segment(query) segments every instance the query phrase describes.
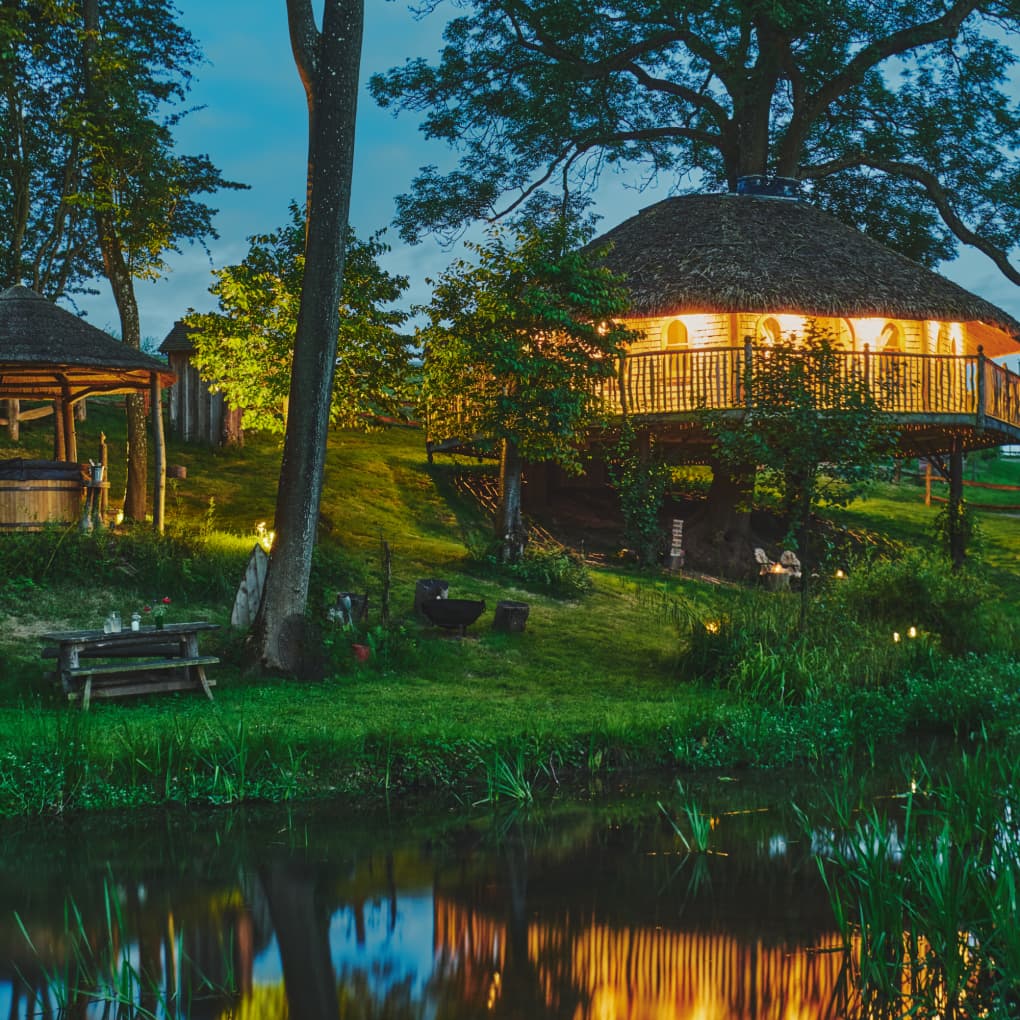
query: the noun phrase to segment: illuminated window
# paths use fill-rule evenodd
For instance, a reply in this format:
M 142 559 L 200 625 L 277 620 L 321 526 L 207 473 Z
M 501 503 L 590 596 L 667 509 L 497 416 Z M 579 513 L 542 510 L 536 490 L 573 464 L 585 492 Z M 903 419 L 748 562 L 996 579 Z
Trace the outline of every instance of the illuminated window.
M 898 326 L 892 322 L 887 322 L 883 327 L 879 336 L 879 346 L 883 351 L 896 352 L 902 351 L 903 347 L 903 341 L 902 332 Z
M 686 349 L 689 345 L 689 340 L 687 327 L 681 320 L 675 319 L 670 322 L 665 332 L 665 344 L 668 349 Z
M 779 321 L 773 317 L 766 317 L 761 324 L 761 331 L 764 339 L 771 344 L 775 344 L 781 340 L 782 333 Z

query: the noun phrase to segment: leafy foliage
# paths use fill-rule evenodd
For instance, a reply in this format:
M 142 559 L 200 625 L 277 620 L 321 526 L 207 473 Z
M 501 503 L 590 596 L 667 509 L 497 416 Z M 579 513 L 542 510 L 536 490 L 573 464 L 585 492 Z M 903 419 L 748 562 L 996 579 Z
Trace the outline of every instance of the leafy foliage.
M 1020 281 L 1020 272 L 1007 262 L 1020 226 L 1020 113 L 1009 90 L 1009 75 L 1018 57 L 1006 38 L 1020 23 L 1015 7 L 985 0 L 892 0 L 884 5 L 808 0 L 778 3 L 670 4 L 652 0 L 464 0 L 465 13 L 449 22 L 438 61 L 412 60 L 372 78 L 370 88 L 380 105 L 422 114 L 422 131 L 459 152 L 459 163 L 448 172 L 426 165 L 398 206 L 402 234 L 411 239 L 428 230 L 451 236 L 472 220 L 497 216 L 560 180 L 574 193 L 593 190 L 604 170 L 635 165 L 648 181 L 662 177 L 675 186 L 734 190 L 739 175 L 793 176 L 813 182 L 812 200 L 909 256 L 931 265 L 954 254 L 960 241 L 985 251 L 1011 280 Z
M 430 320 L 419 336 L 425 352 L 423 386 L 432 434 L 472 436 L 512 442 L 526 461 L 553 461 L 570 470 L 580 470 L 579 433 L 598 419 L 600 407 L 589 383 L 615 374 L 616 360 L 632 333 L 612 320 L 626 310 L 626 294 L 614 274 L 596 264 L 593 253 L 576 249 L 580 238 L 564 226 L 551 229 L 526 228 L 512 237 L 499 230 L 490 231 L 486 243 L 467 245 L 477 258 L 475 265 L 459 259 L 435 282 L 431 304 L 421 309 Z
M 302 211 L 292 202 L 288 224 L 269 234 L 249 237 L 249 251 L 242 263 L 215 271 L 217 281 L 209 291 L 219 300 L 219 312 L 190 314 L 186 319 L 195 347 L 194 363 L 224 394 L 231 406 L 242 408 L 245 427 L 280 433 L 284 432 L 293 349 L 305 267 L 305 226 Z M 349 234 L 346 252 L 337 356 L 330 420 L 334 426 L 364 426 L 367 413 L 398 414 L 410 398 L 408 352 L 405 338 L 396 330 L 408 318 L 404 312 L 388 307 L 399 299 L 407 285 L 406 277 L 392 275 L 379 266 L 377 259 L 387 248 L 377 235 L 364 242 Z
M 775 486 L 792 522 L 792 541 L 798 546 L 803 560 L 807 553 L 812 511 L 824 505 L 843 506 L 860 491 L 862 484 L 874 475 L 881 460 L 891 454 L 897 434 L 881 412 L 865 374 L 864 362 L 853 364 L 842 357 L 828 333 L 811 320 L 801 343 L 782 341 L 755 362 L 752 378 L 744 379 L 749 398 L 743 420 L 718 419 L 711 424 L 719 459 L 736 467 L 758 465 L 765 483 Z
M 623 421 L 616 446 L 610 453 L 608 468 L 610 481 L 619 496 L 624 522 L 624 543 L 637 552 L 640 562 L 647 566 L 654 565 L 664 550 L 664 541 L 659 514 L 672 478 L 671 467 L 661 459 L 654 446 L 654 437 L 649 437 L 649 448 L 643 452 L 639 450 L 632 421 L 628 418 Z

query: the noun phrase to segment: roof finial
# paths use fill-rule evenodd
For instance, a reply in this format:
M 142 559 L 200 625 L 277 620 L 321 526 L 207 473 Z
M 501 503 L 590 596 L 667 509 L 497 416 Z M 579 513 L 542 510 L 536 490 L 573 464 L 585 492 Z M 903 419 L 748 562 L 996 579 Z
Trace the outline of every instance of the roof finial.
M 797 200 L 801 198 L 801 181 L 795 178 L 760 175 L 740 176 L 737 181 L 737 194 Z

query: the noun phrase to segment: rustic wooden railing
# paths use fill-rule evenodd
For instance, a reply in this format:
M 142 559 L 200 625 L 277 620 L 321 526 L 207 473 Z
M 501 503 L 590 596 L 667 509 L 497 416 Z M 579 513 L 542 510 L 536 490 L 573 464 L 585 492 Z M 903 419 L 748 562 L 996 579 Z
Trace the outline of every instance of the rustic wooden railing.
M 979 427 L 991 419 L 1020 429 L 1020 376 L 981 355 L 961 356 L 862 351 L 839 352 L 841 376 L 862 378 L 870 387 L 881 409 L 895 415 L 972 415 Z M 609 413 L 657 415 L 736 409 L 746 407 L 746 380 L 753 380 L 756 361 L 770 354 L 770 349 L 747 346 L 634 354 L 622 359 L 618 376 L 601 384 L 601 396 Z
M 927 417 L 936 422 L 940 416 L 969 417 L 979 429 L 999 423 L 1020 431 L 1020 376 L 982 355 L 957 356 L 868 351 L 838 352 L 840 377 L 862 379 L 868 384 L 881 409 L 903 419 Z M 753 381 L 756 363 L 774 353 L 770 347 L 743 346 L 649 352 L 629 355 L 622 359 L 616 376 L 596 384 L 595 392 L 609 415 L 625 413 L 652 416 L 689 415 L 700 411 L 743 410 L 748 404 L 747 380 Z M 460 435 L 465 409 L 472 398 L 470 390 L 440 414 L 429 414 L 427 426 L 431 439 L 440 443 Z

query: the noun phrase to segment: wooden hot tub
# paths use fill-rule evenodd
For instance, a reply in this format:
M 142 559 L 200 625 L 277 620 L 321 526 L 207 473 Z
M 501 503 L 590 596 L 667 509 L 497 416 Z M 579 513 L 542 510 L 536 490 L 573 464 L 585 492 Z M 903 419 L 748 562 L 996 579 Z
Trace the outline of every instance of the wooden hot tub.
M 69 524 L 79 519 L 81 514 L 83 485 L 82 470 L 78 463 L 44 460 L 11 459 L 0 462 L 0 532 L 31 530 L 39 530 L 48 523 Z

